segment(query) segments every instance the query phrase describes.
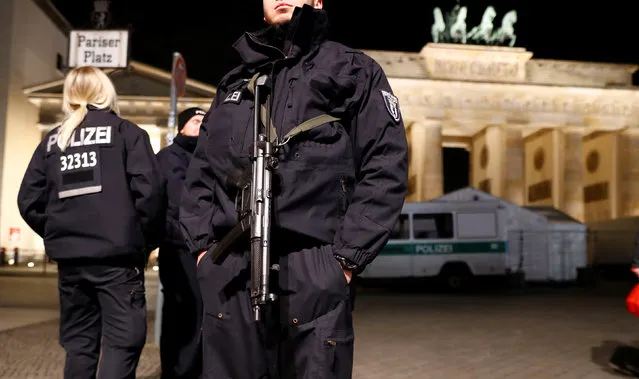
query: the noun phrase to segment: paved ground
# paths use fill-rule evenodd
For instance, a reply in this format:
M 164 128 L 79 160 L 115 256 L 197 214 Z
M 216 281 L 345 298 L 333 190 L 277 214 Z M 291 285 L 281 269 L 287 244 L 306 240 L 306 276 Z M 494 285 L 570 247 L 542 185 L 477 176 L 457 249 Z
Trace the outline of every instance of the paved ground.
M 7 331 L 0 333 L 0 379 L 58 379 L 63 377 L 62 373 L 64 361 L 64 352 L 58 344 L 58 322 L 55 320 Z M 157 378 L 159 371 L 159 349 L 149 342 L 145 348 L 137 372 L 139 378 Z M 148 333 L 148 341 L 152 343 L 152 333 Z M 153 330 L 153 322 L 150 322 L 150 330 Z
M 624 343 L 634 344 L 639 338 L 639 320 L 626 313 L 624 299 L 628 284 L 620 288 L 585 292 L 572 289 L 554 290 L 536 290 L 524 293 L 469 295 L 459 296 L 436 294 L 412 294 L 384 291 L 364 291 L 357 298 L 355 316 L 356 334 L 355 379 L 419 378 L 424 379 L 481 379 L 520 378 L 604 379 L 619 377 L 605 368 L 614 347 Z M 0 332 L 0 379 L 60 378 L 64 355 L 57 342 L 57 320 Z M 140 378 L 156 378 L 159 365 L 158 349 L 149 343 L 144 351 L 138 372 Z M 152 319 L 149 326 L 149 342 L 153 339 L 153 324 Z M 38 286 L 47 287 L 45 279 Z
M 0 271 L 0 332 L 0 378 L 5 379 L 52 378 L 61 379 L 64 360 L 64 352 L 58 344 L 58 299 L 57 278 L 54 270 L 48 270 L 48 274 L 44 275 L 34 272 L 23 272 L 14 268 L 6 268 Z M 153 344 L 154 336 L 154 321 L 158 280 L 156 272 L 148 271 L 146 275 L 147 302 L 149 319 L 147 338 L 148 343 L 144 350 L 138 371 L 138 378 L 156 378 L 159 371 L 159 349 Z
M 356 328 L 357 332 L 355 377 L 363 379 L 392 378 L 456 379 L 543 378 L 581 379 L 616 378 L 615 374 L 607 372 L 606 364 L 614 348 L 623 343 L 631 343 L 639 337 L 639 333 L 633 333 L 637 328 L 639 321 L 625 312 L 623 296 L 580 296 L 563 291 L 522 295 L 475 296 L 465 297 L 410 295 L 384 295 L 361 298 L 357 306 Z
M 54 320 L 59 318 L 59 310 L 55 309 L 44 309 L 22 308 L 14 308 L 0 307 L 0 332 L 47 321 Z

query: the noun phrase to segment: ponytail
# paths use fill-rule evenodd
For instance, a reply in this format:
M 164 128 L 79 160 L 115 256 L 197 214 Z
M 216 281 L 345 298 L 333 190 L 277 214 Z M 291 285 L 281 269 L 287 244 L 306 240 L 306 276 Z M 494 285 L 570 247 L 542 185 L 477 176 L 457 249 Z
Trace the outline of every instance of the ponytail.
M 69 144 L 74 131 L 80 124 L 84 119 L 88 112 L 87 108 L 87 104 L 83 102 L 70 114 L 62 124 L 58 132 L 58 136 L 57 143 L 61 151 L 65 151 L 66 148 Z
M 88 112 L 87 105 L 90 104 L 97 109 L 102 110 L 107 109 L 119 114 L 119 108 L 117 102 L 117 95 L 113 84 L 107 75 L 101 70 L 92 66 L 83 66 L 72 69 L 64 80 L 62 109 L 65 115 L 65 119 L 59 129 L 57 143 L 61 151 L 64 151 L 69 145 L 75 130 L 84 120 Z

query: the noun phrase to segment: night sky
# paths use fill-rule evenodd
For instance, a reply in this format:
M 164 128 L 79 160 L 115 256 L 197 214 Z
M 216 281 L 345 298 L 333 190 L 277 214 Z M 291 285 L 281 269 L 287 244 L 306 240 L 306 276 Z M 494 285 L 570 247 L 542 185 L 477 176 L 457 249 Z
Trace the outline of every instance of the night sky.
M 567 0 L 469 0 L 397 1 L 325 0 L 325 6 L 332 24 L 331 39 L 359 49 L 369 49 L 417 52 L 431 40 L 430 31 L 433 20 L 433 7 L 439 6 L 445 14 L 457 3 L 468 7 L 467 30 L 478 24 L 487 5 L 493 5 L 498 13 L 493 24 L 498 27 L 505 13 L 514 9 L 519 14 L 515 28 L 518 47 L 526 47 L 537 58 L 626 63 L 639 63 L 639 48 L 636 43 L 639 14 L 639 2 L 632 0 L 585 1 Z M 186 60 L 188 77 L 215 85 L 222 75 L 237 63 L 237 57 L 231 45 L 244 31 L 261 29 L 265 25 L 262 19 L 262 2 L 254 0 L 186 0 L 162 2 L 157 0 L 112 0 L 110 10 L 112 14 L 110 27 L 132 27 L 132 59 L 169 71 L 173 51 L 180 51 Z M 467 153 L 458 149 L 444 149 L 445 192 L 468 184 L 467 175 L 450 175 L 454 172 L 468 173 Z M 52 0 L 54 4 L 75 28 L 91 28 L 92 0 Z

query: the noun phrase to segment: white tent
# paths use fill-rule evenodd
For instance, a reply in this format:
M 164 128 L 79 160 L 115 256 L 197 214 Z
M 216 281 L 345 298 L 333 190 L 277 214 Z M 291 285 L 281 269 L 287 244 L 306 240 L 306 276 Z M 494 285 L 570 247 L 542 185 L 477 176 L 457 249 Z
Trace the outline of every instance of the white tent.
M 524 271 L 527 281 L 571 281 L 577 278 L 577 269 L 587 265 L 587 229 L 585 225 L 552 207 L 528 206 L 522 207 L 472 187 L 467 187 L 446 194 L 430 201 L 435 202 L 458 203 L 460 207 L 469 202 L 497 202 L 505 212 L 507 219 L 506 225 L 508 238 L 508 266 L 514 269 L 520 269 Z

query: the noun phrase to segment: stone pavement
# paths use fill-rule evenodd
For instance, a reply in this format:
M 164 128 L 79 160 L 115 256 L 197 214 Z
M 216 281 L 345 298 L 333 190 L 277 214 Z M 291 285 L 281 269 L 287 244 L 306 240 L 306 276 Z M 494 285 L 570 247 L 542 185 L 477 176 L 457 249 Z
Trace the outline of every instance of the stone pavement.
M 12 308 L 0 307 L 0 332 L 3 331 L 18 328 L 24 326 L 31 325 L 47 321 L 58 319 L 60 314 L 58 309 L 43 309 L 21 308 Z
M 592 293 L 571 289 L 535 290 L 524 293 L 458 295 L 406 293 L 368 290 L 358 294 L 355 311 L 356 343 L 354 379 L 402 379 L 406 378 L 435 379 L 492 379 L 511 378 L 612 379 L 620 377 L 606 369 L 606 363 L 615 347 L 624 343 L 636 344 L 639 339 L 639 319 L 626 313 L 624 299 L 629 285 L 613 291 L 598 290 Z M 0 333 L 0 378 L 12 379 L 43 378 L 60 378 L 64 355 L 57 343 L 57 322 L 53 321 Z M 147 344 L 140 363 L 139 378 L 157 377 L 159 355 L 156 347 Z M 152 319 L 148 330 L 153 331 Z
M 5 379 L 59 379 L 63 377 L 63 370 L 65 355 L 63 350 L 58 343 L 58 321 L 54 320 L 34 325 L 18 328 L 0 333 L 0 378 Z M 147 337 L 148 342 L 143 351 L 137 373 L 139 379 L 159 378 L 159 349 L 151 343 L 153 334 L 148 332 Z M 154 324 L 151 320 L 149 326 L 151 333 Z

